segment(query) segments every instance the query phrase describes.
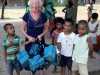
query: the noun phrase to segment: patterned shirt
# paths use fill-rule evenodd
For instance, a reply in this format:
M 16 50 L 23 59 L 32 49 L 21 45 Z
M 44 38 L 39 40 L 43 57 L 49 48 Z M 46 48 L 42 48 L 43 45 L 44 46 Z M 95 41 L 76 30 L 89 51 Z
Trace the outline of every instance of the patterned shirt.
M 12 46 L 9 46 L 10 42 L 8 38 L 8 36 L 5 36 L 4 40 L 3 38 L 3 47 L 5 51 L 6 49 L 7 55 L 7 60 L 14 60 L 16 58 L 16 54 L 18 51 L 18 47 L 20 46 L 21 40 L 19 36 L 15 35 L 13 40 L 12 41 Z

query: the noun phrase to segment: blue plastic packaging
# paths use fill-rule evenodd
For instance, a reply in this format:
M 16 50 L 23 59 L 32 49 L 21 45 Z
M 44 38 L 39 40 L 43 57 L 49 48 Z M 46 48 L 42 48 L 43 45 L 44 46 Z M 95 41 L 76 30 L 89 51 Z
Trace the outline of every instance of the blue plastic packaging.
M 45 47 L 44 52 L 44 59 L 50 62 L 50 63 L 54 63 L 56 59 L 56 47 L 54 45 L 50 45 L 47 47 Z
M 24 50 L 20 50 L 17 56 L 17 59 L 20 63 L 22 65 L 28 61 L 29 57 L 28 53 Z

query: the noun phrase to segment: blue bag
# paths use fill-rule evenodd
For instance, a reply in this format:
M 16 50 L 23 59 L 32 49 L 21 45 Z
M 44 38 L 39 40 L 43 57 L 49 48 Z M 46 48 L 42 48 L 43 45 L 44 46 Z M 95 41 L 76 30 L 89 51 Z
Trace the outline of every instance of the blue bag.
M 17 59 L 15 59 L 13 63 L 14 65 L 17 69 L 17 70 L 22 71 L 23 69 L 22 65 L 21 65 Z
M 30 57 L 31 56 L 34 56 L 38 54 L 39 54 L 39 44 L 35 43 L 33 43 L 31 48 L 29 52 Z
M 54 62 L 56 59 L 56 47 L 52 45 L 47 46 L 49 47 L 45 47 L 44 52 L 44 59 L 50 62 L 50 63 L 54 63 Z
M 22 65 L 26 62 L 28 61 L 29 57 L 29 56 L 25 50 L 20 50 L 17 56 L 17 59 L 20 63 Z
M 35 71 L 43 65 L 44 65 L 44 59 L 40 57 L 42 56 L 38 55 L 36 56 L 35 56 L 31 59 L 29 59 L 29 63 L 31 71 L 35 72 Z
M 23 69 L 24 69 L 28 71 L 30 71 L 29 61 L 27 61 L 22 65 Z

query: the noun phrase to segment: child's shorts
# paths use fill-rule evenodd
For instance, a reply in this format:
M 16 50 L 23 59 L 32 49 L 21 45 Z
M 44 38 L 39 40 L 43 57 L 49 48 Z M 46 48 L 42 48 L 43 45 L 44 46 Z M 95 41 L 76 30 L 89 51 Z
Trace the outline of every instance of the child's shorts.
M 63 55 L 61 55 L 61 59 L 60 64 L 61 67 L 66 67 L 67 66 L 69 70 L 72 70 L 72 57 L 67 57 Z
M 16 60 L 8 60 L 7 63 L 7 69 L 9 74 L 12 75 L 13 75 L 13 71 L 15 70 L 18 71 L 22 70 L 21 64 L 15 59 Z
M 72 69 L 73 72 L 77 71 L 81 74 L 79 75 L 88 75 L 88 71 L 87 64 L 83 64 L 75 62 L 73 62 Z

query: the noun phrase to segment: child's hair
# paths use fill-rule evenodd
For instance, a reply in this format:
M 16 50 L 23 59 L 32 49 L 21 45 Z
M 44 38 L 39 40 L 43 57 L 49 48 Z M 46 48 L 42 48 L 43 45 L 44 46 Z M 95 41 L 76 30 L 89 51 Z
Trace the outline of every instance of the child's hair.
M 58 27 L 56 26 L 58 23 L 62 24 L 62 26 L 63 28 L 64 20 L 62 17 L 57 17 L 53 20 L 54 24 L 54 27 L 51 31 L 50 33 L 52 34 L 52 32 Z
M 11 23 L 6 23 L 4 26 L 4 30 L 6 31 L 7 30 L 7 26 L 13 26 L 13 24 Z
M 54 20 L 54 24 L 61 23 L 63 26 L 64 22 L 64 19 L 61 17 L 56 17 Z
M 93 13 L 92 15 L 92 19 L 98 19 L 98 13 Z
M 70 18 L 66 19 L 65 18 L 65 22 L 69 22 L 71 26 L 73 26 L 73 22 L 72 19 L 68 19 Z
M 80 20 L 78 23 L 78 27 L 81 25 L 85 26 L 85 27 L 87 31 L 88 34 L 89 31 L 88 22 L 85 20 Z

